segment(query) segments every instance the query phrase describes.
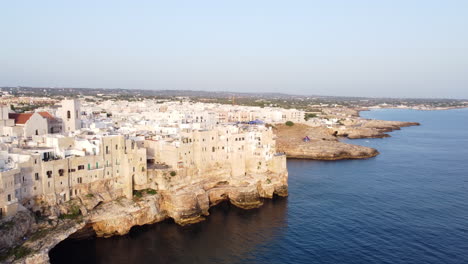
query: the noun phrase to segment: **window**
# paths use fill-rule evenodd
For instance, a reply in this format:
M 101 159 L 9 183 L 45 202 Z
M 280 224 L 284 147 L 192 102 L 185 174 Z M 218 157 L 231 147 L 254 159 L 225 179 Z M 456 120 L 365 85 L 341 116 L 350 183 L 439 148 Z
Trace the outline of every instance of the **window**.
M 9 201 L 11 201 L 11 196 L 12 195 L 8 194 L 7 199 Z
M 71 117 L 71 112 L 69 111 L 67 111 L 67 119 L 70 119 Z
M 88 162 L 88 170 L 91 170 L 91 166 Z
M 96 162 L 96 169 L 99 168 L 99 164 L 100 163 Z
M 46 173 L 48 178 L 51 178 L 52 176 L 52 171 L 47 171 Z
M 59 176 L 64 176 L 64 170 L 63 169 L 60 169 L 58 170 Z
M 35 173 L 35 180 L 39 180 L 39 173 Z
M 109 154 L 109 148 L 110 147 L 106 146 L 106 154 Z
M 116 143 L 115 148 L 117 151 L 118 149 L 118 145 Z
M 34 162 L 34 164 L 37 164 L 37 159 L 35 159 Z
M 212 152 L 215 152 L 215 147 L 212 147 Z
M 78 183 L 82 183 L 82 178 L 80 177 L 78 177 L 77 180 Z
M 38 130 L 36 128 L 35 132 L 35 135 L 38 135 Z
M 79 165 L 78 168 L 78 170 L 84 170 L 84 165 Z
M 142 166 L 141 171 L 144 172 L 145 170 L 144 166 L 143 168 Z
M 133 167 L 133 172 L 135 172 L 135 167 Z

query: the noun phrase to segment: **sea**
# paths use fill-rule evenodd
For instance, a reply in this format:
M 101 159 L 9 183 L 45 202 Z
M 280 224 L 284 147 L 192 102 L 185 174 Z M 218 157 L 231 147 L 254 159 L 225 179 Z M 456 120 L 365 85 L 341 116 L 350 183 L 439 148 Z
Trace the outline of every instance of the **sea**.
M 206 221 L 187 227 L 181 227 L 170 221 L 135 228 L 126 236 L 63 241 L 50 252 L 51 263 L 284 263 L 457 263 L 468 263 L 468 109 L 437 111 L 426 111 L 391 109 L 379 109 L 360 113 L 363 117 L 376 119 L 420 122 L 421 126 L 408 127 L 391 133 L 391 138 L 345 140 L 346 142 L 377 148 L 381 154 L 377 157 L 364 160 L 323 161 L 288 160 L 289 180 L 289 197 L 266 200 L 261 208 L 247 211 L 236 208 L 228 203 L 224 203 L 211 209 Z

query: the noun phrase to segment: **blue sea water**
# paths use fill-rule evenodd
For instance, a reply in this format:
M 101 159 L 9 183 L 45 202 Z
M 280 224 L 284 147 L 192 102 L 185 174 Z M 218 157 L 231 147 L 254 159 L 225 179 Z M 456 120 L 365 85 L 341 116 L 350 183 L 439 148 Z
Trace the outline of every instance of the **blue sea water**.
M 363 117 L 387 120 L 412 121 L 420 122 L 421 126 L 405 128 L 391 133 L 392 138 L 347 140 L 351 143 L 377 148 L 381 154 L 377 157 L 365 160 L 322 161 L 288 160 L 290 197 L 266 201 L 262 208 L 246 211 L 235 208 L 227 203 L 209 210 L 211 214 L 205 222 L 187 227 L 180 227 L 170 222 L 166 222 L 134 229 L 129 235 L 106 239 L 68 240 L 61 243 L 50 252 L 51 263 L 468 263 L 468 109 L 441 111 L 392 110 L 387 109 L 360 113 Z

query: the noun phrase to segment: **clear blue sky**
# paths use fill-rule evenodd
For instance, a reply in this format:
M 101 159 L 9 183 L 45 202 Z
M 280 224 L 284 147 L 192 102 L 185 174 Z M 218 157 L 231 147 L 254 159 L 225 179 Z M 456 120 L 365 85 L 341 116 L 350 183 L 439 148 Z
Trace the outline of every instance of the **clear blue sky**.
M 440 0 L 369 0 L 277 1 L 273 0 L 153 1 L 80 1 L 14 0 L 0 2 L 0 86 L 42 86 L 165 89 L 217 90 L 256 92 L 278 92 L 303 94 L 366 96 L 468 98 L 468 1 Z

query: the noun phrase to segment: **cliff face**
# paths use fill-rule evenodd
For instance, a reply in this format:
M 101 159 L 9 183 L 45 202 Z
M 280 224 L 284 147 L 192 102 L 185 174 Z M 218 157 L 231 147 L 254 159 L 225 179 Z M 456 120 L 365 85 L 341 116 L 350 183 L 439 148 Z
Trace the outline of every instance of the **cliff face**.
M 114 235 L 122 235 L 128 233 L 133 226 L 155 223 L 171 217 L 179 225 L 192 224 L 203 220 L 209 213 L 209 208 L 223 201 L 229 200 L 233 204 L 241 208 L 247 209 L 256 208 L 262 205 L 262 198 L 271 198 L 275 195 L 287 196 L 287 172 L 271 173 L 248 175 L 239 179 L 228 177 L 213 178 L 200 181 L 196 184 L 190 184 L 171 191 L 162 191 L 153 195 L 147 194 L 140 198 L 135 198 L 134 200 L 122 199 L 101 205 L 90 214 L 88 223 L 94 230 L 98 236 L 107 237 Z
M 278 151 L 285 152 L 288 158 L 310 159 L 321 160 L 357 159 L 368 158 L 373 157 L 379 154 L 377 150 L 372 148 L 349 144 L 339 142 L 337 138 L 333 136 L 333 132 L 326 128 L 318 127 L 312 127 L 301 124 L 295 124 L 294 126 L 290 127 L 283 125 L 277 125 L 275 132 L 277 136 L 277 147 Z M 307 136 L 311 139 L 307 143 L 303 140 Z
M 8 219 L 3 219 L 0 223 L 0 250 L 3 249 L 9 248 L 13 246 L 24 237 L 27 233 L 32 231 L 32 228 L 34 224 L 34 218 L 31 212 L 24 208 L 25 207 L 20 206 L 20 208 L 18 212 L 15 216 Z
M 59 212 L 67 217 L 58 219 L 54 217 L 37 225 L 28 225 L 29 229 L 19 232 L 20 236 L 26 235 L 27 241 L 20 246 L 29 254 L 20 257 L 12 255 L 7 259 L 8 262 L 23 263 L 48 263 L 48 252 L 59 243 L 71 235 L 79 236 L 89 229 L 99 237 L 107 237 L 127 234 L 133 226 L 151 224 L 171 218 L 180 225 L 192 224 L 201 221 L 209 215 L 209 208 L 223 201 L 229 201 L 235 206 L 246 209 L 256 208 L 262 205 L 263 198 L 271 198 L 275 195 L 282 196 L 288 196 L 288 175 L 286 167 L 286 158 L 283 154 L 258 167 L 264 170 L 255 173 L 249 172 L 244 175 L 232 176 L 224 167 L 214 168 L 208 173 L 192 177 L 185 175 L 161 178 L 153 182 L 153 186 L 160 186 L 159 190 L 141 190 L 132 199 L 128 199 L 123 196 L 116 198 L 105 188 L 94 193 L 60 205 L 55 205 L 44 211 Z
M 391 137 L 387 132 L 398 130 L 402 127 L 416 126 L 421 124 L 414 122 L 408 122 L 375 120 L 351 119 L 342 121 L 344 125 L 335 128 L 313 127 L 301 124 L 296 124 L 291 127 L 284 125 L 277 125 L 274 131 L 277 136 L 277 149 L 281 152 L 285 152 L 288 158 L 324 160 L 355 159 L 371 158 L 380 154 L 376 149 L 362 146 L 344 143 L 339 141 L 337 137 L 346 137 L 350 139 L 367 138 L 380 138 Z M 304 142 L 305 136 L 309 137 L 310 141 Z

